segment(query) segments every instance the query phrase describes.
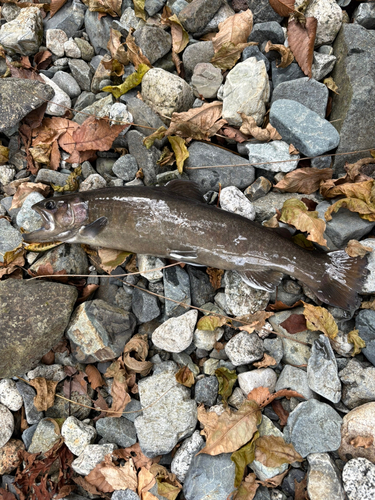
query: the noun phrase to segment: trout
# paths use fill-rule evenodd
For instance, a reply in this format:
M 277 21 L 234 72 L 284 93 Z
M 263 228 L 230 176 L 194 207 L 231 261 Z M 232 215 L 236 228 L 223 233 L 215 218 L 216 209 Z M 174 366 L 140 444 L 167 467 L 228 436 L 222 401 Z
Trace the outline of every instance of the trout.
M 40 229 L 22 235 L 27 243 L 58 241 L 85 244 L 97 247 L 103 247 L 183 261 L 185 263 L 238 271 L 246 282 L 253 287 L 268 291 L 274 290 L 285 274 L 303 282 L 319 299 L 328 304 L 349 310 L 358 307 L 359 293 L 366 275 L 366 258 L 352 258 L 342 250 L 327 253 L 307 251 L 272 230 L 239 215 L 205 204 L 198 186 L 191 182 L 175 180 L 163 187 L 150 187 L 140 186 L 107 188 L 58 196 L 38 202 L 32 208 L 41 215 L 43 221 Z

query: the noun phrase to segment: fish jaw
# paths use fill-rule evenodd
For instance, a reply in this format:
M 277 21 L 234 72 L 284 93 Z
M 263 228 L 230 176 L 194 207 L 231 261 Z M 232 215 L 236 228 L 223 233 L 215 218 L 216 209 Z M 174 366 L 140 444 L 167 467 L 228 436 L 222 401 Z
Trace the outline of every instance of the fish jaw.
M 22 235 L 25 242 L 28 243 L 40 243 L 58 241 L 64 241 L 74 236 L 77 230 L 61 231 L 61 228 L 57 227 L 56 226 L 53 214 L 45 210 L 37 204 L 30 207 L 35 211 L 41 216 L 42 220 L 42 224 L 41 228 L 36 230 L 29 233 L 25 233 Z

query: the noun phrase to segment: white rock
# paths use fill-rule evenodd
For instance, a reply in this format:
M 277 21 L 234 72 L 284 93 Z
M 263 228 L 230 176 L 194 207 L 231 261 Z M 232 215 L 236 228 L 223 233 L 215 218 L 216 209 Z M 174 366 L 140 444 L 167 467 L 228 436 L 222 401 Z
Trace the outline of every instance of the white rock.
M 11 379 L 5 378 L 0 381 L 0 403 L 5 406 L 12 411 L 18 411 L 22 407 L 23 403 L 23 399 L 21 395 L 17 389 L 16 382 Z
M 261 387 L 266 387 L 269 389 L 270 393 L 274 392 L 276 384 L 277 378 L 276 373 L 270 368 L 260 368 L 238 374 L 238 382 L 241 389 L 246 397 L 254 388 Z
M 373 500 L 375 497 L 375 465 L 364 457 L 349 460 L 345 465 L 342 474 L 344 489 L 349 500 Z
M 211 351 L 214 347 L 215 343 L 221 338 L 224 333 L 224 329 L 219 327 L 212 331 L 195 329 L 193 341 L 196 347 L 207 351 Z
M 12 413 L 7 407 L 0 403 L 0 449 L 8 442 L 11 437 L 13 433 L 14 427 L 14 418 Z
M 7 165 L 1 165 L 0 168 L 0 182 L 4 187 L 8 184 L 13 180 L 16 173 L 15 169 Z
M 265 162 L 258 166 L 259 168 L 273 172 L 282 172 L 286 173 L 295 170 L 297 167 L 300 155 L 289 155 L 289 144 L 281 140 L 277 140 L 269 143 L 258 144 L 244 143 L 248 153 L 250 163 L 256 163 Z M 272 163 L 279 161 L 281 163 Z M 296 161 L 289 161 L 294 160 Z
M 62 116 L 67 112 L 67 108 L 71 108 L 71 100 L 69 96 L 65 92 L 61 90 L 61 88 L 50 79 L 41 73 L 40 74 L 41 78 L 43 79 L 45 83 L 53 88 L 55 92 L 54 96 L 49 102 L 46 109 L 46 114 L 54 116 Z
M 317 53 L 319 52 L 314 52 L 313 62 L 312 69 L 312 76 L 315 80 L 320 81 L 333 70 L 336 62 L 336 56 L 327 54 Z
M 193 339 L 194 328 L 197 320 L 198 310 L 191 310 L 180 316 L 173 318 L 171 318 L 166 321 L 153 332 L 152 337 L 152 342 L 158 347 L 168 352 L 174 352 L 178 353 L 184 351 L 191 343 Z
M 13 20 L 2 25 L 0 29 L 0 43 L 3 47 L 5 49 L 11 53 L 16 53 L 28 56 L 33 55 L 37 53 L 42 42 L 43 36 L 43 20 L 40 9 L 35 6 L 30 6 L 32 7 L 23 8 L 18 16 Z
M 81 51 L 74 40 L 71 38 L 64 43 L 64 47 L 65 55 L 68 57 L 73 58 L 77 58 L 77 59 L 81 58 Z
M 61 429 L 61 434 L 64 438 L 65 444 L 74 455 L 79 455 L 83 452 L 87 445 L 91 444 L 95 440 L 97 433 L 94 427 L 91 426 L 82 422 L 75 417 L 70 415 L 64 422 Z
M 256 215 L 255 209 L 252 203 L 248 199 L 237 187 L 233 186 L 229 186 L 221 190 L 220 197 L 220 205 L 223 210 L 241 215 L 242 216 L 251 220 L 254 220 Z
M 83 451 L 72 463 L 72 468 L 77 474 L 88 475 L 95 466 L 104 460 L 104 458 L 107 454 L 111 454 L 117 446 L 117 445 L 110 443 L 101 445 L 97 444 L 89 444 L 85 447 Z
M 18 227 L 22 227 L 25 231 L 31 231 L 39 229 L 42 221 L 42 217 L 36 212 L 31 209 L 34 204 L 45 199 L 43 195 L 38 192 L 31 192 L 24 200 L 21 208 L 16 217 L 16 222 Z
M 315 48 L 325 44 L 331 44 L 334 40 L 341 27 L 343 14 L 341 9 L 335 0 L 312 0 L 305 11 L 305 17 L 314 17 L 318 20 L 315 42 Z M 303 2 L 305 0 L 296 0 L 295 7 L 299 7 Z
M 119 136 L 124 136 L 131 126 L 131 124 L 133 121 L 133 117 L 131 113 L 127 110 L 127 106 L 123 103 L 115 103 L 110 107 L 109 117 L 112 121 L 111 120 L 111 125 L 121 125 L 126 123 L 130 123 L 124 130 L 120 132 Z
M 256 333 L 252 333 L 250 334 L 244 331 L 239 333 L 230 339 L 225 348 L 225 352 L 234 366 L 240 366 L 246 364 L 252 363 L 262 358 L 264 352 L 263 343 Z
M 79 189 L 80 192 L 103 188 L 106 187 L 106 182 L 104 178 L 101 175 L 97 174 L 90 174 L 85 180 L 81 182 Z
M 60 29 L 50 29 L 46 31 L 46 46 L 52 53 L 58 57 L 64 57 L 64 43 L 68 41 L 68 37 L 64 31 Z
M 183 483 L 192 460 L 196 453 L 202 448 L 204 444 L 204 438 L 200 435 L 200 431 L 196 430 L 190 437 L 186 439 L 178 449 L 172 461 L 171 466 L 171 472 L 176 474 L 178 480 Z
M 254 56 L 238 64 L 228 73 L 223 90 L 223 108 L 222 117 L 227 120 L 228 124 L 238 126 L 242 125 L 242 119 L 238 113 L 241 112 L 248 116 L 252 116 L 256 121 L 257 125 L 261 125 L 266 111 L 265 104 L 269 100 L 270 92 L 269 79 L 264 61 L 258 61 Z
M 141 275 L 151 282 L 155 282 L 160 281 L 163 277 L 163 273 L 162 269 L 158 270 L 151 271 L 151 270 L 161 268 L 165 266 L 165 260 L 157 257 L 141 254 L 137 254 L 137 258 L 138 268 Z
M 369 254 L 367 254 L 368 263 L 367 264 L 367 268 L 369 271 L 369 273 L 362 288 L 362 292 L 360 293 L 366 294 L 370 294 L 375 293 L 375 240 L 371 238 L 366 239 L 361 241 L 361 245 L 372 247 L 374 250 Z
M 225 294 L 227 306 L 233 316 L 242 316 L 248 314 L 252 314 L 260 310 L 264 310 L 268 304 L 269 300 L 269 292 L 253 288 L 245 283 L 237 272 L 233 271 L 226 271 L 224 275 L 223 284 L 225 288 Z

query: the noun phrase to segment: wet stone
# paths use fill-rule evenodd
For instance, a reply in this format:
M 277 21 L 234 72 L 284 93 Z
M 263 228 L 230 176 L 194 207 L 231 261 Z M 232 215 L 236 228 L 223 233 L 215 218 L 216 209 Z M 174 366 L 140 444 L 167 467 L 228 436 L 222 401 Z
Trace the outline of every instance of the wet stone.
M 29 268 L 34 272 L 38 272 L 42 266 L 49 265 L 52 267 L 53 272 L 59 272 L 64 271 L 68 274 L 87 274 L 89 265 L 86 252 L 82 248 L 80 245 L 66 243 L 61 245 L 60 245 L 47 252 Z
M 100 436 L 110 443 L 114 443 L 123 448 L 129 447 L 136 443 L 137 439 L 137 434 L 133 423 L 123 417 L 118 418 L 116 417 L 105 417 L 97 421 L 96 425 L 96 429 L 99 435 Z
M 215 403 L 218 395 L 218 391 L 219 385 L 218 380 L 215 375 L 197 380 L 195 386 L 195 399 L 197 403 L 202 403 L 208 406 L 213 406 Z

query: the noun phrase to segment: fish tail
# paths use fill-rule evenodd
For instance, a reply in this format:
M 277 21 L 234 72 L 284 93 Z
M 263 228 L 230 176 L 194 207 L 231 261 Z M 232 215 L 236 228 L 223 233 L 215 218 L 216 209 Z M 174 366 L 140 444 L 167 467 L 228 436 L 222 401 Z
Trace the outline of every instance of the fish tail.
M 322 279 L 306 283 L 320 300 L 331 305 L 347 310 L 355 309 L 359 306 L 360 300 L 358 295 L 362 290 L 363 285 L 369 271 L 366 267 L 367 263 L 367 257 L 351 257 L 343 250 L 328 252 L 323 258 Z

